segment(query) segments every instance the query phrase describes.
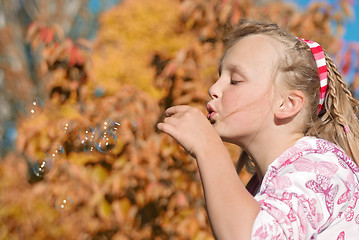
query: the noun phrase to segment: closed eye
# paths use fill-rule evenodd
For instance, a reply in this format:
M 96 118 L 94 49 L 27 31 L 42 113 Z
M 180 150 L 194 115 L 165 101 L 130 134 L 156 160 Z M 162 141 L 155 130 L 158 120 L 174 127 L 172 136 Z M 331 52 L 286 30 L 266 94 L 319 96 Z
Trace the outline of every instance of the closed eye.
M 233 85 L 236 85 L 240 83 L 242 81 L 234 80 L 231 79 L 230 83 Z

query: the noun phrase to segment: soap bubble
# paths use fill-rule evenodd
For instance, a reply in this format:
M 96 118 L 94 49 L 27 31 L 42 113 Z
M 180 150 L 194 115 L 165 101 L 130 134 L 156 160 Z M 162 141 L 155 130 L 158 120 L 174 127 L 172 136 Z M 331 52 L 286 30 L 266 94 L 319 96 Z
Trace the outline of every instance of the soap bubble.
M 84 147 L 84 152 L 86 153 L 90 153 L 95 152 L 97 148 L 96 147 L 95 143 L 91 144 L 89 144 Z
M 86 127 L 88 128 L 81 129 L 79 132 L 78 136 L 81 143 L 81 144 L 85 145 L 88 142 L 94 141 L 95 136 L 96 132 L 96 130 L 95 129 L 91 127 Z
M 102 131 L 112 131 L 113 127 L 114 127 L 115 121 L 114 121 L 111 119 L 106 119 L 108 120 L 104 120 L 102 123 L 101 125 L 100 123 L 99 130 Z
M 54 204 L 57 211 L 62 212 L 68 212 L 72 210 L 74 206 L 74 202 L 72 198 L 70 196 L 66 195 L 61 195 L 55 200 L 55 204 Z
M 65 134 L 69 133 L 73 128 L 73 123 L 70 121 L 62 121 L 64 122 L 60 122 L 59 127 L 61 131 Z
M 88 128 L 84 128 L 79 131 L 78 137 L 83 148 L 84 152 L 92 152 L 96 151 L 96 147 L 95 143 L 97 130 L 91 127 L 86 127 Z
M 114 121 L 112 121 L 112 123 L 110 127 L 109 126 L 109 131 L 113 132 L 115 134 L 119 134 L 117 133 L 121 132 L 121 127 L 122 127 L 120 122 Z
M 96 144 L 97 150 L 103 153 L 105 153 L 109 152 L 115 147 L 117 142 L 117 138 L 115 134 L 111 131 L 105 131 L 101 132 L 98 139 L 97 140 Z
M 34 118 L 38 116 L 42 113 L 44 108 L 44 104 L 40 97 L 36 97 L 28 104 L 27 105 L 24 110 L 26 115 L 32 118 Z
M 59 144 L 55 144 L 51 146 L 47 152 L 47 158 L 51 158 L 53 162 L 61 159 L 65 156 L 65 150 L 63 146 Z
M 116 121 L 112 121 L 112 123 L 110 126 L 109 130 L 113 132 L 117 136 L 125 135 L 130 133 L 130 132 L 134 133 L 137 129 L 137 125 L 135 121 L 133 119 L 129 118 L 123 118 L 121 119 Z
M 50 170 L 52 163 L 52 158 L 46 157 L 46 158 L 35 161 L 33 167 L 33 171 L 36 176 L 40 177 L 44 177 Z

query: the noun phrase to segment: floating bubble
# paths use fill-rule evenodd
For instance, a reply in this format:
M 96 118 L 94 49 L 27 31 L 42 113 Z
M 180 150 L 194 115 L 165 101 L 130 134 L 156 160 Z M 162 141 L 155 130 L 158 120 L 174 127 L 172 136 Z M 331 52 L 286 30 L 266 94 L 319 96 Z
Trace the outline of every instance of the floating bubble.
M 59 144 L 55 144 L 51 146 L 47 152 L 47 158 L 51 158 L 53 162 L 61 159 L 65 156 L 65 150 L 63 146 Z
M 65 123 L 64 126 L 64 130 L 66 133 L 69 129 L 69 123 Z
M 101 125 L 100 123 L 99 130 L 102 131 L 111 131 L 113 128 L 115 123 L 116 122 L 111 119 L 106 119 L 108 120 L 103 121 Z
M 86 127 L 88 128 L 85 128 L 79 131 L 79 132 L 78 136 L 81 143 L 82 144 L 86 144 L 88 142 L 94 141 L 95 136 L 96 132 L 96 130 L 95 129 L 91 127 Z
M 42 159 L 35 162 L 33 166 L 33 171 L 36 176 L 40 177 L 44 177 L 50 170 L 52 163 L 52 158 L 47 157 L 44 159 Z
M 113 121 L 109 129 L 109 130 L 113 132 L 118 136 L 124 135 L 129 133 L 132 132 L 132 133 L 136 131 L 137 130 L 137 126 L 136 122 L 132 119 L 128 118 L 124 118 L 120 120 L 122 121 Z
M 73 200 L 70 196 L 66 195 L 60 195 L 55 201 L 55 205 L 54 203 L 56 210 L 58 210 L 60 212 L 69 212 L 73 209 L 74 205 L 74 201 Z
M 44 104 L 40 97 L 36 97 L 26 106 L 24 110 L 26 115 L 32 118 L 34 118 L 38 116 L 42 113 L 44 108 Z
M 70 121 L 63 121 L 65 122 L 61 122 L 59 126 L 60 130 L 64 133 L 66 134 L 70 132 L 71 131 L 73 127 L 73 123 Z
M 78 137 L 82 146 L 84 150 L 84 152 L 92 152 L 96 151 L 96 147 L 95 143 L 97 130 L 91 127 L 87 127 L 79 131 Z
M 121 132 L 121 123 L 114 121 L 113 121 L 109 129 L 109 131 L 111 131 L 116 134 L 119 134 L 117 133 Z
M 97 140 L 96 144 L 97 150 L 103 153 L 105 153 L 109 152 L 115 147 L 117 142 L 117 138 L 113 131 L 104 131 L 102 132 L 101 132 L 98 139 Z
M 96 151 L 97 149 L 96 145 L 93 141 L 92 143 L 86 144 L 83 149 L 84 152 L 87 153 L 91 153 Z

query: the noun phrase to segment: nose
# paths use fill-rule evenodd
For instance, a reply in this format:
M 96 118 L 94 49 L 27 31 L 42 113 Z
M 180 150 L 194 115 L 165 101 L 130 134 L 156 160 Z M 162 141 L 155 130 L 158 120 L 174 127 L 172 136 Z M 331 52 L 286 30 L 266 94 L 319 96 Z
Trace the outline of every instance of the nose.
M 209 96 L 213 99 L 215 98 L 219 98 L 220 97 L 220 93 L 218 84 L 218 80 L 209 88 L 208 92 Z

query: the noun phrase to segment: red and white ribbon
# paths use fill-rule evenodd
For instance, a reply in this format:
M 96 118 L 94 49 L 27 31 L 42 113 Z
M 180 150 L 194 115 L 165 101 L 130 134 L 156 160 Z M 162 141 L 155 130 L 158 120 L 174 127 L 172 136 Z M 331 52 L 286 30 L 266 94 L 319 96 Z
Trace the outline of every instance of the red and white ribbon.
M 300 38 L 297 38 L 300 40 L 306 43 L 310 48 L 313 54 L 318 69 L 320 81 L 320 95 L 318 109 L 318 114 L 319 114 L 323 106 L 327 88 L 327 81 L 328 73 L 325 58 L 324 52 L 321 46 L 316 42 Z

